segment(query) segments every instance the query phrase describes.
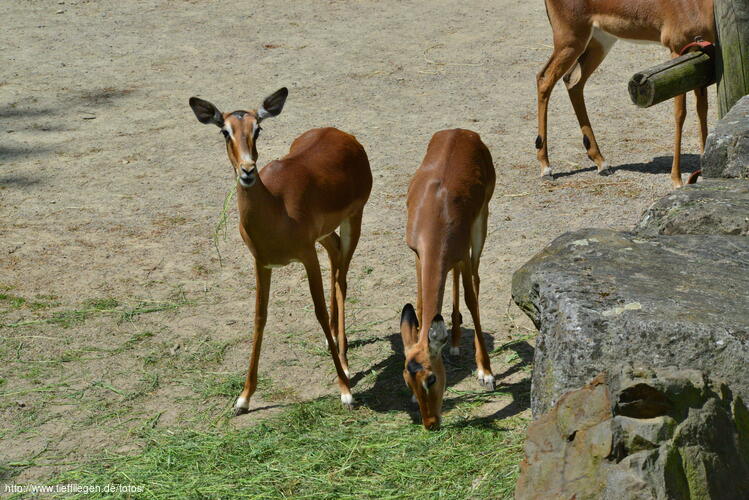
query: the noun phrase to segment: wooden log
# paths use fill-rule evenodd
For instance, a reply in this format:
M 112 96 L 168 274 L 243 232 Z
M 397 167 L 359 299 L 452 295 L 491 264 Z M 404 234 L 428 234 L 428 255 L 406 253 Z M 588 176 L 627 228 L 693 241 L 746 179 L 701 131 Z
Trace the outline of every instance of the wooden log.
M 717 58 L 716 65 L 719 117 L 722 118 L 740 98 L 749 93 L 749 2 L 745 0 L 715 0 L 714 4 L 715 20 L 720 54 Z
M 715 83 L 715 58 L 705 52 L 698 51 L 689 53 L 635 74 L 629 81 L 628 88 L 631 100 L 637 106 L 646 108 L 692 90 Z

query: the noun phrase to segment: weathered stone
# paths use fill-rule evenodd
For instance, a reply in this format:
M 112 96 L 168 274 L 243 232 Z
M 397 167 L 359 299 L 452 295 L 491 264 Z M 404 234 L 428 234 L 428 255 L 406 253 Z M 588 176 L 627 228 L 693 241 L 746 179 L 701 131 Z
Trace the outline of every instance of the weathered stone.
M 557 407 L 557 427 L 561 435 L 571 437 L 574 432 L 594 426 L 601 421 L 601 415 L 610 413 L 611 405 L 607 390 L 603 384 L 604 378 L 600 377 L 590 384 L 590 391 L 569 393 L 559 403 Z
M 563 393 L 580 386 L 599 372 L 626 360 L 649 366 L 671 365 L 703 371 L 724 380 L 746 401 L 749 397 L 749 240 L 742 236 L 690 235 L 645 237 L 606 230 L 587 229 L 565 234 L 555 240 L 514 274 L 512 287 L 514 300 L 534 322 L 538 329 L 532 381 L 531 406 L 534 417 L 546 412 Z M 634 416 L 656 416 L 672 412 L 665 401 L 658 403 L 656 394 L 638 394 L 633 389 L 632 401 L 621 401 L 622 405 L 642 401 L 639 409 L 632 405 Z M 678 410 L 687 411 L 688 405 Z
M 711 397 L 699 408 L 691 408 L 687 417 L 678 427 L 673 437 L 673 445 L 679 449 L 690 491 L 703 490 L 707 492 L 706 498 L 749 498 L 749 456 L 741 445 L 738 424 L 732 417 L 731 402 L 722 401 L 716 397 Z M 746 479 L 737 481 L 738 476 Z
M 601 374 L 579 391 L 571 392 L 562 397 L 553 411 L 539 419 L 539 425 L 529 427 L 526 442 L 526 459 L 521 464 L 521 478 L 517 488 L 528 493 L 524 498 L 544 499 L 551 498 L 570 498 L 568 491 L 575 491 L 579 499 L 594 498 L 604 485 L 602 475 L 597 475 L 599 464 L 611 453 L 612 437 L 610 426 L 601 424 L 607 421 L 611 414 L 611 403 L 605 383 L 605 375 Z M 535 466 L 540 457 L 558 465 L 541 468 Z M 569 462 L 569 466 L 561 468 L 560 464 L 567 464 L 567 455 L 573 455 L 582 459 Z M 535 490 L 539 495 L 530 495 Z
M 725 385 L 708 379 L 700 372 L 673 368 L 641 369 L 619 366 L 600 374 L 590 383 L 580 389 L 564 394 L 553 408 L 529 425 L 525 456 L 515 493 L 516 500 L 536 499 L 677 500 L 736 500 L 749 498 L 749 452 L 743 444 L 749 412 L 739 397 L 734 397 Z M 618 414 L 619 402 L 629 399 L 635 388 L 638 394 L 658 394 L 671 403 L 667 410 L 671 414 L 650 418 L 632 418 Z
M 668 414 L 672 410 L 673 406 L 672 402 L 660 391 L 646 384 L 638 384 L 623 392 L 616 404 L 618 413 L 625 416 L 636 418 L 652 418 Z
M 644 498 L 651 499 L 690 500 L 690 491 L 681 462 L 681 458 L 677 450 L 666 441 L 654 449 L 638 452 L 627 456 L 615 465 L 610 466 L 606 488 L 602 497 L 613 500 L 632 500 Z M 625 488 L 627 479 L 640 487 L 629 490 Z
M 713 177 L 734 178 L 749 178 L 749 97 L 745 96 L 737 102 L 725 116 L 717 122 L 707 138 L 704 152 L 701 162 L 702 175 L 707 178 Z
M 656 493 L 654 488 L 643 481 L 632 472 L 623 467 L 611 469 L 606 486 L 600 497 L 603 500 L 620 500 L 624 499 L 631 500 L 651 500 L 656 498 Z M 627 457 L 626 460 L 632 457 Z
M 659 443 L 672 437 L 676 426 L 676 421 L 672 418 L 666 415 L 652 418 L 633 418 L 620 415 L 613 418 L 612 427 L 617 442 L 623 446 L 627 453 L 633 453 L 658 447 Z
M 639 368 L 636 370 L 624 371 L 617 377 L 612 380 L 613 388 L 619 395 L 619 399 L 614 402 L 616 414 L 620 415 L 643 419 L 666 415 L 670 415 L 681 420 L 685 417 L 690 408 L 698 407 L 706 398 L 710 390 L 708 382 L 701 371 L 690 369 L 680 369 L 676 372 L 660 369 L 657 377 L 654 369 Z
M 709 179 L 674 191 L 654 203 L 645 213 L 635 229 L 636 233 L 642 236 L 688 234 L 708 234 L 749 235 L 749 180 Z
M 743 455 L 749 456 L 749 412 L 740 397 L 737 397 L 732 404 L 732 410 L 733 418 L 736 423 L 738 435 L 739 446 Z

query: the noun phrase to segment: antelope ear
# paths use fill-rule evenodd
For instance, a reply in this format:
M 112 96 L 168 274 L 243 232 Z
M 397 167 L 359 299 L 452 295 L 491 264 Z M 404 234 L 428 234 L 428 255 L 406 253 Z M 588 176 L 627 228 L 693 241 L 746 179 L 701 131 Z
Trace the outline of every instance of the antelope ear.
M 418 335 L 418 328 L 419 326 L 417 316 L 413 307 L 409 302 L 403 308 L 400 321 L 400 329 L 404 347 L 404 354 L 415 343 Z
M 257 112 L 257 116 L 258 122 L 269 117 L 274 117 L 280 114 L 282 110 L 288 95 L 288 90 L 285 86 L 278 90 L 266 98 Z
M 409 373 L 413 376 L 418 372 L 422 370 L 423 370 L 423 366 L 419 363 L 413 360 L 411 360 L 406 364 L 406 368 Z
M 429 349 L 432 356 L 438 356 L 448 340 L 448 333 L 443 319 L 441 315 L 437 314 L 432 321 L 429 329 L 428 336 Z
M 189 100 L 189 104 L 199 121 L 204 124 L 214 124 L 222 128 L 224 124 L 223 114 L 211 103 L 205 100 L 195 97 L 191 97 Z

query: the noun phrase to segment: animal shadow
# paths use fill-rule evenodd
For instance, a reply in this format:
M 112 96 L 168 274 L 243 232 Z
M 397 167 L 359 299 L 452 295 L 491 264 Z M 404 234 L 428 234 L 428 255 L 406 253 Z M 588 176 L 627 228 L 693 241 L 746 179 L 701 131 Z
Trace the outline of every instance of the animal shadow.
M 27 98 L 17 102 L 0 105 L 0 130 L 3 134 L 5 144 L 0 145 L 0 165 L 38 156 L 49 156 L 63 148 L 63 141 L 53 145 L 40 145 L 37 140 L 31 147 L 19 142 L 13 143 L 12 137 L 7 133 L 20 131 L 38 138 L 44 136 L 53 136 L 60 131 L 76 131 L 81 123 L 70 119 L 71 114 L 81 114 L 87 119 L 93 119 L 98 111 L 112 107 L 117 101 L 126 97 L 134 91 L 130 89 L 117 89 L 108 87 L 89 89 L 79 92 L 70 92 L 54 106 L 39 106 Z M 37 183 L 20 181 L 10 178 L 0 179 L 4 185 L 11 187 L 28 187 Z
M 673 156 L 659 156 L 646 163 L 634 163 L 626 164 L 610 167 L 610 170 L 614 173 L 620 170 L 651 174 L 666 174 L 671 172 Z M 700 155 L 694 154 L 681 154 L 681 173 L 688 175 L 701 168 L 700 167 Z M 555 173 L 553 177 L 556 180 L 584 173 L 597 171 L 595 166 L 590 166 L 569 171 Z
M 562 172 L 557 172 L 553 174 L 553 179 L 555 180 L 583 173 L 590 172 L 596 172 L 596 166 L 588 166 L 590 167 L 585 167 L 574 170 Z
M 389 356 L 366 370 L 355 375 L 351 380 L 352 386 L 370 374 L 376 373 L 374 385 L 365 391 L 356 394 L 357 399 L 373 410 L 379 412 L 406 411 L 414 424 L 421 424 L 418 405 L 411 402 L 411 392 L 403 380 L 404 351 L 400 333 L 392 333 L 386 337 L 391 346 Z M 478 383 L 468 392 L 455 395 L 448 390 L 468 377 L 474 378 L 472 374 L 476 368 L 474 356 L 474 330 L 463 328 L 460 346 L 460 354 L 454 357 L 449 354 L 449 345 L 443 352 L 448 387 L 443 404 L 443 410 L 447 411 L 464 402 L 474 399 L 485 398 L 487 393 L 483 392 Z M 520 394 L 529 392 L 529 382 L 525 382 L 528 387 L 523 387 L 523 383 L 497 386 L 496 391 L 510 391 L 513 395 L 513 403 L 497 413 L 495 418 L 486 417 L 479 423 L 485 423 L 496 418 L 505 418 L 523 411 L 529 407 L 529 398 Z M 523 368 L 532 361 L 533 348 L 525 342 L 510 346 L 518 355 L 518 362 L 500 374 L 495 374 L 495 379 L 500 380 Z M 494 350 L 494 339 L 491 335 L 484 333 L 484 340 L 489 353 Z
M 673 156 L 660 156 L 653 158 L 649 163 L 635 163 L 619 165 L 611 168 L 614 171 L 622 170 L 652 174 L 662 174 L 671 172 Z M 690 174 L 699 169 L 700 169 L 700 155 L 694 154 L 682 154 L 680 167 L 682 174 Z
M 25 175 L 9 175 L 5 176 L 0 176 L 0 186 L 5 186 L 23 188 L 33 186 L 40 183 L 39 177 L 33 177 Z M 0 159 L 4 152 L 3 148 L 0 147 Z
M 513 383 L 501 383 L 496 386 L 495 391 L 511 395 L 512 402 L 492 414 L 481 417 L 477 417 L 460 422 L 457 426 L 461 427 L 468 426 L 490 426 L 492 422 L 514 416 L 530 408 L 530 398 L 531 382 L 530 377 L 525 377 L 521 380 Z M 495 379 L 500 381 L 532 365 L 534 348 L 524 340 L 506 344 L 498 349 L 502 351 L 509 350 L 514 351 L 516 357 L 515 362 L 501 373 L 495 373 Z

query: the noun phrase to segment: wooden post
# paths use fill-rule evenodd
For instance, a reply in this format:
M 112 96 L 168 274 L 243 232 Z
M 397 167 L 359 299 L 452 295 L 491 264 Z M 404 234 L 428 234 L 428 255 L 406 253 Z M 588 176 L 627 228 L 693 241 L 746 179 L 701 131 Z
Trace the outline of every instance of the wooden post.
M 689 53 L 635 74 L 630 80 L 628 86 L 630 97 L 633 103 L 640 107 L 646 108 L 698 88 L 705 87 L 715 82 L 715 64 L 714 57 L 705 52 L 698 51 Z
M 716 59 L 716 69 L 719 115 L 721 119 L 740 98 L 749 93 L 749 2 L 745 0 L 714 0 L 715 21 L 720 55 Z

